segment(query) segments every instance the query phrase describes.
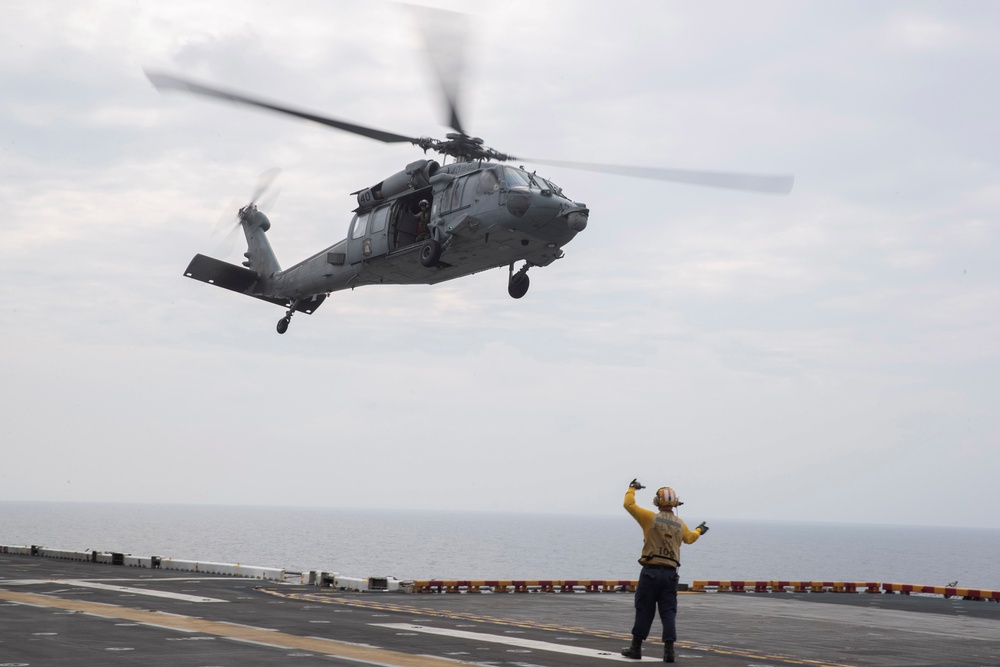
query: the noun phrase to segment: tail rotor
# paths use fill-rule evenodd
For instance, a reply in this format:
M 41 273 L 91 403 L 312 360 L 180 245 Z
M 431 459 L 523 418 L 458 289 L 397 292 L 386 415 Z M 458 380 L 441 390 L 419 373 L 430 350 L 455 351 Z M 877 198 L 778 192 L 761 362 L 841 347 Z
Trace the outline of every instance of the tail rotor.
M 248 221 L 255 215 L 264 215 L 258 211 L 270 209 L 276 201 L 281 189 L 272 189 L 273 184 L 281 172 L 280 168 L 274 167 L 263 172 L 259 177 L 249 202 L 238 211 L 237 223 Z M 270 227 L 269 220 L 265 226 Z M 267 220 L 265 215 L 263 220 Z
M 235 216 L 228 212 L 221 217 L 215 228 L 214 235 L 226 234 L 224 239 L 220 243 L 217 251 L 227 255 L 232 253 L 235 247 L 238 233 L 244 221 L 252 222 L 251 217 L 263 218 L 261 226 L 266 230 L 271 224 L 262 211 L 270 210 L 275 204 L 281 192 L 280 188 L 275 188 L 274 184 L 281 172 L 281 168 L 275 167 L 262 172 L 259 176 L 248 203 L 239 208 Z M 235 199 L 228 207 L 228 211 L 239 204 Z

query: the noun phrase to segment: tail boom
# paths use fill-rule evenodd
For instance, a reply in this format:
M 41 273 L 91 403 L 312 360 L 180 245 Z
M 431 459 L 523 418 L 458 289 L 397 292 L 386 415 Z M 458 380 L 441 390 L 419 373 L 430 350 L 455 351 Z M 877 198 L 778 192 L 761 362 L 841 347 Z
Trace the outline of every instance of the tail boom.
M 197 254 L 191 261 L 183 274 L 187 277 L 288 308 L 298 312 L 313 313 L 325 300 L 327 295 L 323 293 L 306 298 L 294 299 L 287 297 L 266 295 L 258 291 L 259 275 L 253 270 L 228 263 L 205 255 Z

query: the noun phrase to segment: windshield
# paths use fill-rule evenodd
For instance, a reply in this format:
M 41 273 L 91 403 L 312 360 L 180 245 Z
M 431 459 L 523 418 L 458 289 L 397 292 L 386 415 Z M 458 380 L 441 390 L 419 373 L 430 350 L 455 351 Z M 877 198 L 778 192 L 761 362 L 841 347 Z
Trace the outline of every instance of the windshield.
M 533 175 L 533 179 L 537 182 L 542 189 L 546 189 L 550 190 L 555 193 L 561 195 L 562 191 L 560 187 L 552 182 L 537 176 L 538 175 Z
M 527 173 L 521 170 L 509 166 L 504 168 L 505 176 L 508 188 L 518 186 L 527 187 L 531 187 L 531 182 Z
M 504 166 L 504 172 L 508 188 L 518 186 L 541 190 L 549 190 L 557 194 L 563 193 L 558 186 L 534 174 L 509 166 Z

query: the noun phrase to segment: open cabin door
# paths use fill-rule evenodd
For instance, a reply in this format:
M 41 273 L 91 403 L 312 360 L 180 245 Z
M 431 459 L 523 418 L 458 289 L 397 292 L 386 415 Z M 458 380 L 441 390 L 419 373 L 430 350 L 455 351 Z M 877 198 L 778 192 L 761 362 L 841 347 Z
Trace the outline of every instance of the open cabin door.
M 389 250 L 388 231 L 388 220 L 392 205 L 386 204 L 373 210 L 356 214 L 351 226 L 348 242 L 347 253 L 347 263 L 354 264 L 375 257 L 387 254 Z

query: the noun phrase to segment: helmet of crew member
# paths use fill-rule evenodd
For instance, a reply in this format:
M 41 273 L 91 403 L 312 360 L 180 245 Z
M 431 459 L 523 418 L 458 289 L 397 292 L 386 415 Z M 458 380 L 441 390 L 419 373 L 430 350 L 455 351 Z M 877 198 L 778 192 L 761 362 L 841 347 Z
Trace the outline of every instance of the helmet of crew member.
M 419 206 L 422 208 L 426 208 L 430 205 L 429 201 L 428 201 L 424 199 L 419 202 Z
M 665 507 L 676 507 L 683 504 L 683 503 L 679 501 L 676 492 L 670 487 L 662 487 L 656 491 L 653 501 L 654 505 L 662 508 Z

